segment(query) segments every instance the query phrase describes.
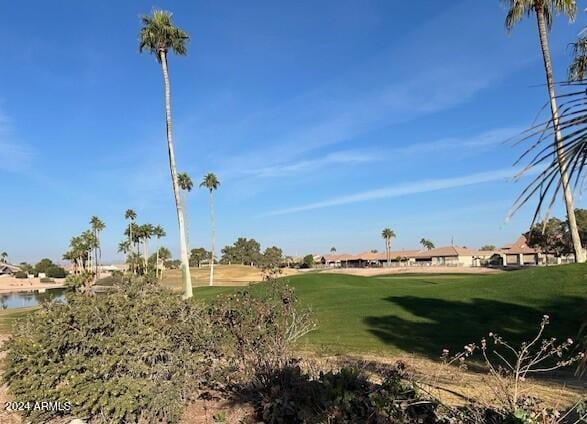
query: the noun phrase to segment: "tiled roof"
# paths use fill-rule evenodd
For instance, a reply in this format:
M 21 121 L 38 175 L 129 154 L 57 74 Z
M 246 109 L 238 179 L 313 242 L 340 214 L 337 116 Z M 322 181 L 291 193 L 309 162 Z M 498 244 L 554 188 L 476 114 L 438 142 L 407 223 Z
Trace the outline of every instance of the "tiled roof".
M 0 270 L 7 270 L 11 272 L 16 272 L 21 270 L 21 268 L 17 266 L 6 263 L 0 263 Z
M 514 243 L 506 245 L 500 249 L 503 253 L 510 254 L 531 254 L 540 253 L 541 249 L 528 246 L 526 237 L 522 234 Z

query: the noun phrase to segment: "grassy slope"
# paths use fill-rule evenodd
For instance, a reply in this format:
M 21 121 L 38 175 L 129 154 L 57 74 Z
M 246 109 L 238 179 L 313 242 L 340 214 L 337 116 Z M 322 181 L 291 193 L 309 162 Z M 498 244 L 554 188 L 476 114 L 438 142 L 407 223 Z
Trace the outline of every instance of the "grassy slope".
M 530 269 L 492 275 L 413 275 L 362 277 L 338 274 L 312 273 L 288 277 L 302 302 L 312 307 L 320 324 L 320 328 L 303 339 L 301 347 L 333 353 L 358 352 L 409 352 L 437 358 L 443 348 L 462 349 L 463 344 L 478 340 L 490 331 L 495 331 L 515 341 L 520 341 L 532 335 L 543 314 L 549 314 L 552 322 L 547 334 L 560 337 L 575 337 L 585 315 L 587 300 L 587 265 L 570 265 L 555 267 Z M 196 296 L 208 298 L 227 288 L 201 288 L 196 291 Z

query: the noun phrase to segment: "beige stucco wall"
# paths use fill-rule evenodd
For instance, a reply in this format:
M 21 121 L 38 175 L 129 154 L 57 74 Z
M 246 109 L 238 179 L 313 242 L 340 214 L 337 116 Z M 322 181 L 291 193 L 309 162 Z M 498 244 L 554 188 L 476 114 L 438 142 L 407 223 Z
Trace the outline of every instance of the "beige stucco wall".
M 473 257 L 471 256 L 459 256 L 459 261 L 462 265 L 463 266 L 469 267 L 473 266 Z

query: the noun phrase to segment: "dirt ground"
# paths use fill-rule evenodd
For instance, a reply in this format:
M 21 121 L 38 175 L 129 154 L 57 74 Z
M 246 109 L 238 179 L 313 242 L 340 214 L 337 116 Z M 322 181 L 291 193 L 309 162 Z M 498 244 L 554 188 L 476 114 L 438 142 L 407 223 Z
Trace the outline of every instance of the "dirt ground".
M 42 283 L 39 278 L 22 279 L 18 279 L 13 277 L 8 276 L 0 277 L 0 293 L 4 292 L 25 291 L 30 291 L 42 289 L 54 288 L 63 287 L 65 279 L 54 279 L 54 283 Z

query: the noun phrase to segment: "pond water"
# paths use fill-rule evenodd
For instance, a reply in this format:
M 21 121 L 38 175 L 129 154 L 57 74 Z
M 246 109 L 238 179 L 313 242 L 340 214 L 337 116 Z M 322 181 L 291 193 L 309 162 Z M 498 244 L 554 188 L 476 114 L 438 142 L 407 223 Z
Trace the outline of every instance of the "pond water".
M 0 309 L 12 309 L 36 306 L 45 301 L 49 301 L 53 300 L 58 301 L 64 301 L 64 297 L 66 289 L 62 288 L 56 288 L 52 289 L 47 289 L 43 292 L 37 291 L 28 291 L 5 293 L 0 293 Z

